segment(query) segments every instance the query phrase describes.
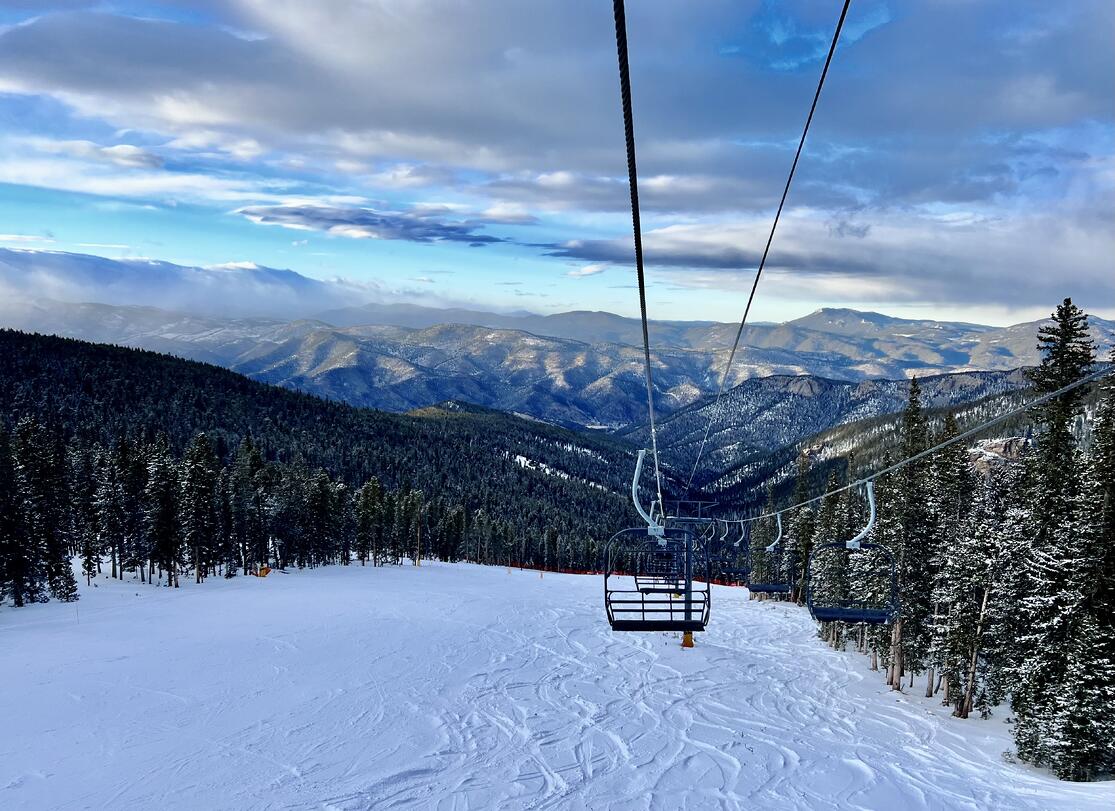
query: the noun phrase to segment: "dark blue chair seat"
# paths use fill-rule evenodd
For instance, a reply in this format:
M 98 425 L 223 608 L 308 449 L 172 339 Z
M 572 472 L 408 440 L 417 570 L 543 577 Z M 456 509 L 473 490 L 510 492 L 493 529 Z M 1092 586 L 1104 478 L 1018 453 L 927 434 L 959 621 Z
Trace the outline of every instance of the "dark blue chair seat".
M 814 605 L 811 610 L 816 621 L 829 622 L 843 622 L 855 624 L 861 623 L 878 625 L 886 624 L 890 621 L 891 611 L 886 608 L 879 608 L 856 606 L 820 606 Z

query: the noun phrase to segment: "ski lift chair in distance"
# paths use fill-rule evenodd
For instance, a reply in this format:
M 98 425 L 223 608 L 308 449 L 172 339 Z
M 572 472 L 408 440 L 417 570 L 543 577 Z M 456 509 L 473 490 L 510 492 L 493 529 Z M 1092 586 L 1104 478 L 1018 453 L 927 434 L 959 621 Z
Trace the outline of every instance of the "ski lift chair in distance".
M 638 484 L 646 451 L 640 451 L 632 484 L 632 499 L 639 514 L 647 522 L 646 526 L 621 530 L 610 539 L 604 550 L 604 603 L 609 624 L 614 631 L 671 631 L 684 633 L 689 641 L 693 632 L 705 630 L 710 616 L 711 598 L 707 550 L 696 542 L 692 528 L 685 525 L 663 526 L 644 510 L 638 498 Z M 694 577 L 703 577 L 703 583 L 695 583 Z
M 814 547 L 807 561 L 805 574 L 806 586 L 806 604 L 814 620 L 826 622 L 836 621 L 856 624 L 860 623 L 876 625 L 890 624 L 897 617 L 899 610 L 899 600 L 897 584 L 897 568 L 894 554 L 886 547 L 880 544 L 863 542 L 876 524 L 876 509 L 873 480 L 866 482 L 866 490 L 869 508 L 869 523 L 853 538 L 845 542 L 826 543 Z M 811 577 L 812 564 L 815 556 L 825 550 L 846 550 L 857 553 L 867 550 L 879 553 L 886 559 L 889 569 L 889 591 L 882 603 L 874 604 L 862 601 L 844 600 L 820 604 L 814 598 Z
M 737 564 L 738 552 L 733 553 L 726 564 L 721 567 L 721 574 L 725 580 L 733 583 L 746 584 L 751 572 L 750 559 L 750 523 L 746 521 L 740 521 L 741 536 L 733 545 L 732 549 L 737 550 L 743 545 L 743 561 Z
M 793 577 L 788 569 L 793 567 L 784 565 L 782 550 L 782 541 L 783 533 L 781 517 L 781 513 L 776 513 L 775 517 L 777 522 L 777 535 L 774 541 L 765 548 L 765 552 L 769 555 L 773 554 L 777 562 L 777 576 L 772 578 L 772 582 L 764 583 L 751 581 L 748 585 L 749 591 L 759 594 L 787 594 L 791 593 Z
M 710 539 L 710 544 L 709 561 L 714 570 L 714 573 L 718 574 L 731 562 L 731 558 L 728 552 L 726 541 L 729 528 L 729 522 L 718 518 L 716 525 L 723 524 L 723 531 L 716 537 L 714 542 Z

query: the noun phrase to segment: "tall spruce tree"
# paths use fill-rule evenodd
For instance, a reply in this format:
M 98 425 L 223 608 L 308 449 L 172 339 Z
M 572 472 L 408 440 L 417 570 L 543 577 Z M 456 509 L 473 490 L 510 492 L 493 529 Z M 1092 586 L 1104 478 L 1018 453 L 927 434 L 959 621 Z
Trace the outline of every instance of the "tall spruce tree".
M 45 578 L 42 569 L 42 547 L 34 541 L 29 529 L 10 438 L 4 426 L 0 423 L 0 603 L 7 596 L 17 608 L 38 601 L 42 596 Z
M 942 682 L 946 667 L 952 667 L 944 661 L 950 648 L 949 635 L 954 627 L 947 616 L 950 610 L 950 595 L 954 595 L 951 584 L 945 582 L 945 570 L 952 557 L 953 551 L 963 546 L 975 483 L 970 461 L 966 448 L 959 443 L 954 443 L 936 453 L 932 461 L 932 482 L 930 507 L 937 533 L 931 562 L 932 592 L 932 614 L 926 697 L 932 697 Z M 954 414 L 948 413 L 939 441 L 950 441 L 958 435 L 959 429 Z
M 1115 385 L 1109 388 L 1095 418 L 1093 447 L 1085 472 L 1078 547 L 1070 566 L 1071 590 L 1080 597 L 1073 609 L 1067 634 L 1067 669 L 1052 711 L 1050 765 L 1060 777 L 1072 780 L 1090 780 L 1101 774 L 1115 772 L 1115 596 Z
M 208 437 L 203 433 L 195 437 L 188 450 L 181 466 L 180 523 L 185 551 L 191 556 L 196 582 L 201 583 L 214 567 L 217 558 L 218 536 L 217 494 L 218 462 Z
M 1081 405 L 1081 394 L 1076 391 L 1044 405 L 1037 414 L 1043 426 L 1028 462 L 1028 548 L 1022 562 L 1026 592 L 1022 605 L 1023 626 L 1020 630 L 1011 704 L 1016 719 L 1014 734 L 1020 758 L 1039 765 L 1052 764 L 1064 767 L 1061 732 L 1074 651 L 1073 638 L 1086 592 L 1079 576 L 1087 531 L 1082 513 L 1083 499 L 1082 461 L 1071 431 Z M 1087 316 L 1067 298 L 1053 313 L 1052 323 L 1039 329 L 1040 365 L 1029 374 L 1038 392 L 1052 392 L 1087 375 L 1094 361 L 1094 346 L 1089 337 Z
M 160 439 L 148 451 L 147 478 L 143 500 L 144 506 L 146 541 L 153 561 L 160 571 L 166 571 L 167 586 L 179 587 L 179 571 L 185 562 L 182 550 L 178 503 L 180 491 L 178 472 L 164 440 Z
M 34 569 L 43 571 L 50 594 L 61 601 L 77 600 L 77 586 L 71 563 L 70 546 L 67 530 L 67 492 L 65 472 L 65 451 L 59 435 L 34 419 L 24 418 L 17 425 L 13 444 L 17 486 L 16 491 L 20 499 L 27 532 L 25 543 L 30 547 L 28 557 L 38 562 Z
M 901 528 L 894 551 L 897 557 L 901 613 L 894 625 L 894 640 L 895 652 L 890 682 L 895 689 L 901 689 L 901 680 L 907 672 L 912 676 L 925 668 L 929 653 L 932 610 L 931 599 L 933 576 L 934 527 L 929 506 L 930 470 L 928 461 L 921 460 L 906 465 L 896 473 L 897 497 Z M 908 459 L 928 448 L 928 428 L 922 407 L 920 385 L 915 377 L 911 381 L 902 421 L 902 457 Z
M 781 568 L 792 587 L 791 599 L 800 602 L 804 597 L 804 564 L 812 550 L 816 528 L 816 512 L 812 506 L 806 506 L 795 510 L 790 520 L 788 530 L 789 539 L 783 539 L 783 558 Z M 797 461 L 797 474 L 794 493 L 794 503 L 801 503 L 809 498 L 809 476 L 812 462 L 807 452 L 803 451 L 799 455 Z

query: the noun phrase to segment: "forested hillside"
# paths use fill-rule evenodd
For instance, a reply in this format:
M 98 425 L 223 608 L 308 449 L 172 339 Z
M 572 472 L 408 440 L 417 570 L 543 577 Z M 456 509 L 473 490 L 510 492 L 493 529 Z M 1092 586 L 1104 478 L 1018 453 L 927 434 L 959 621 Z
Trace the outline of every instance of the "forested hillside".
M 349 406 L 261 384 L 222 369 L 147 352 L 5 331 L 0 332 L 0 498 L 5 499 L 0 554 L 5 596 L 18 603 L 52 594 L 68 600 L 74 591 L 66 579 L 68 554 L 82 554 L 94 570 L 103 555 L 114 569 L 171 580 L 184 570 L 196 577 L 255 570 L 264 565 L 312 565 L 355 558 L 374 562 L 427 555 L 453 559 L 592 567 L 598 539 L 633 519 L 626 494 L 631 456 L 626 447 L 603 436 L 583 434 L 455 403 L 409 415 L 393 415 Z
M 798 474 L 797 460 L 804 452 L 810 459 L 807 475 L 809 492 L 820 492 L 831 472 L 842 471 L 847 459 L 852 457 L 863 470 L 877 470 L 901 440 L 904 403 L 872 416 L 839 424 L 781 446 L 772 452 L 743 454 L 745 461 L 730 466 L 706 481 L 703 491 L 708 497 L 727 504 L 756 506 L 764 500 L 766 488 L 773 487 L 778 495 L 788 495 Z M 919 382 L 919 399 L 930 433 L 940 435 L 951 416 L 963 430 L 1020 407 L 1036 395 L 1022 369 L 1003 379 L 996 373 L 973 373 L 930 378 Z M 991 378 L 993 385 L 982 390 L 999 392 L 953 402 L 938 397 L 937 386 L 951 378 Z M 1082 395 L 1082 411 L 1072 425 L 1076 434 L 1086 445 L 1090 440 L 1093 420 L 1101 398 L 1100 387 L 1089 387 Z M 1034 430 L 1034 416 L 1025 411 L 999 424 L 973 439 L 1030 436 Z M 908 398 L 909 385 L 896 380 L 904 397 Z M 976 394 L 978 390 L 969 389 L 967 394 Z
M 663 418 L 658 427 L 660 447 L 668 464 L 688 475 L 709 429 L 694 484 L 710 490 L 721 490 L 734 479 L 726 475 L 744 465 L 766 459 L 771 454 L 831 428 L 898 413 L 903 407 L 910 385 L 910 380 L 871 380 L 855 382 L 812 376 L 777 375 L 750 379 L 725 392 L 718 402 L 711 397 L 696 405 L 675 411 Z M 1005 372 L 965 372 L 927 377 L 919 380 L 925 405 L 935 408 L 946 408 L 1027 387 L 1029 382 L 1021 369 Z M 649 444 L 649 435 L 644 425 L 620 434 L 641 445 Z
M 926 697 L 939 696 L 961 719 L 976 711 L 985 716 L 1007 703 L 1019 757 L 1072 780 L 1089 780 L 1115 771 L 1115 518 L 1115 386 L 1109 378 L 1099 390 L 1090 432 L 1079 430 L 1088 397 L 1080 387 L 1029 411 L 1032 437 L 1016 460 L 981 468 L 973 467 L 966 442 L 955 442 L 927 456 L 923 453 L 959 435 L 960 427 L 950 414 L 937 431 L 922 407 L 919 386 L 911 385 L 908 401 L 880 461 L 867 465 L 850 457 L 827 477 L 826 497 L 809 505 L 811 455 L 799 455 L 797 487 L 789 498 L 771 497 L 768 509 L 799 504 L 783 516 L 784 538 L 768 555 L 773 523 L 765 520 L 751 539 L 752 583 L 788 583 L 789 599 L 837 609 L 820 627 L 822 637 L 836 648 L 865 652 L 893 689 L 910 689 L 921 676 Z M 1095 348 L 1087 338 L 1087 317 L 1067 299 L 1057 310 L 1053 324 L 1038 333 L 1044 360 L 1028 374 L 1036 393 L 1052 393 L 1086 377 L 1094 368 Z M 869 522 L 861 487 L 839 491 L 839 487 L 901 460 L 904 465 L 875 480 L 877 515 L 863 548 L 843 545 Z M 863 625 L 843 611 L 872 607 L 891 611 L 887 624 Z

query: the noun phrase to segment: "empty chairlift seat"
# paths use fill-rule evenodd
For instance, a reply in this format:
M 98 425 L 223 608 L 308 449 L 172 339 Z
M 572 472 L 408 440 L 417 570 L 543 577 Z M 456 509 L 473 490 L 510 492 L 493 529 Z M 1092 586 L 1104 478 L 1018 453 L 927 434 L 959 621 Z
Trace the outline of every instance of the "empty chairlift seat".
M 604 558 L 604 593 L 607 618 L 612 629 L 618 631 L 703 631 L 708 623 L 710 611 L 709 570 L 707 555 L 694 540 L 692 532 L 686 528 L 666 528 L 661 536 L 650 535 L 646 526 L 618 532 L 606 546 Z

